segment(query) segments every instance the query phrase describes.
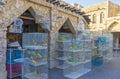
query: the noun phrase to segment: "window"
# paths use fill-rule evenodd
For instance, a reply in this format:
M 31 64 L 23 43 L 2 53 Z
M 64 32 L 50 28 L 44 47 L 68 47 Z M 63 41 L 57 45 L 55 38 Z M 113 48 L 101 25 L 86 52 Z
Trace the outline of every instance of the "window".
M 93 14 L 93 23 L 96 23 L 97 21 L 97 19 L 96 14 Z
M 100 14 L 100 23 L 103 23 L 104 15 L 104 13 L 102 11 Z

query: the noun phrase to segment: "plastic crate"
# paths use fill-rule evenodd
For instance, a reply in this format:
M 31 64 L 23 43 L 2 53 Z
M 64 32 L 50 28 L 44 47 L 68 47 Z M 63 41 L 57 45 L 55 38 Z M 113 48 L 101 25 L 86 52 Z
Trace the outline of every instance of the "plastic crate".
M 6 62 L 6 63 L 10 64 L 14 64 L 14 62 L 15 64 L 14 59 L 22 58 L 22 56 L 23 50 L 15 49 L 7 49 L 6 54 L 6 59 L 7 57 Z
M 22 63 L 14 61 L 17 59 L 18 59 L 22 58 L 23 52 L 23 50 L 15 49 L 10 48 L 12 49 L 7 49 L 6 54 L 6 59 L 7 57 L 6 62 L 6 64 L 7 76 L 11 79 L 13 78 L 21 75 L 22 67 Z
M 22 64 L 20 63 L 17 63 L 13 64 L 6 64 L 7 75 L 12 77 L 13 76 L 16 74 L 19 75 L 17 74 L 21 74 L 22 68 Z
M 103 63 L 103 57 L 102 56 L 100 57 L 92 57 L 92 65 L 97 66 L 101 66 Z

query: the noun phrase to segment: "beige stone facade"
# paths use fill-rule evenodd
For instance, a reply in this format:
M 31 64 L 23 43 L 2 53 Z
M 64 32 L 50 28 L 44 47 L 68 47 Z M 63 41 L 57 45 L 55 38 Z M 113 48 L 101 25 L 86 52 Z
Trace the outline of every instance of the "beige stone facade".
M 101 32 L 102 30 L 103 34 L 105 32 L 109 33 L 107 32 L 113 33 L 114 39 L 114 46 L 119 43 L 120 37 L 120 33 L 119 35 L 120 31 L 120 5 L 118 4 L 116 4 L 112 2 L 109 0 L 104 0 L 106 1 L 97 4 L 82 8 L 81 10 L 85 12 L 85 15 L 88 15 L 90 20 L 91 20 L 89 23 L 88 27 L 90 31 L 91 31 L 96 34 L 97 33 Z M 119 46 L 118 44 L 117 47 Z
M 97 31 L 101 29 L 103 30 L 107 30 L 110 26 L 111 22 L 110 23 L 110 18 L 113 24 L 116 20 L 117 19 L 118 24 L 119 22 L 119 17 L 120 9 L 120 5 L 114 3 L 108 0 L 105 1 L 94 5 L 93 5 L 86 7 L 82 8 L 82 11 L 86 12 L 85 13 L 85 15 L 89 15 L 89 19 L 92 21 L 89 23 L 89 27 L 88 28 L 92 31 Z M 96 21 L 97 22 L 94 22 L 94 18 Z M 103 20 L 101 23 L 101 18 Z M 94 16 L 95 14 L 95 18 Z M 101 15 L 102 14 L 104 15 Z M 112 19 L 113 18 L 115 19 Z
M 120 11 L 120 6 L 117 4 L 112 3 L 114 2 L 108 1 L 108 0 L 88 7 L 83 7 L 76 4 L 75 5 L 74 7 L 78 9 L 80 9 L 85 12 L 85 15 L 89 15 L 90 23 L 89 21 L 89 25 L 82 16 L 76 13 L 64 8 L 57 5 L 53 5 L 52 3 L 47 2 L 47 0 L 4 0 L 2 1 L 6 4 L 4 6 L 0 7 L 0 46 L 0 77 L 3 77 L 0 79 L 6 79 L 6 70 L 5 66 L 6 60 L 6 54 L 7 38 L 6 36 L 7 32 L 7 28 L 14 20 L 14 19 L 18 17 L 22 14 L 27 10 L 29 10 L 32 14 L 34 16 L 36 24 L 37 23 L 43 23 L 43 19 L 47 17 L 48 18 L 50 19 L 50 23 L 49 40 L 49 67 L 52 68 L 56 66 L 55 55 L 56 57 L 55 46 L 56 35 L 64 23 L 69 21 L 71 24 L 71 26 L 70 27 L 72 32 L 75 33 L 78 29 L 82 29 L 83 28 L 79 27 L 79 22 L 82 20 L 84 23 L 84 28 L 88 28 L 89 30 L 93 32 L 98 33 L 98 31 L 109 32 L 113 33 L 115 39 L 114 40 L 117 44 L 119 39 L 120 25 L 120 16 L 118 15 Z M 115 41 L 117 40 L 117 42 Z
M 62 26 L 65 22 L 65 21 L 69 19 L 70 23 L 71 22 L 74 34 L 78 29 L 81 29 L 78 26 L 79 21 L 82 20 L 85 24 L 86 29 L 87 27 L 87 23 L 83 17 L 75 13 L 60 7 L 56 5 L 54 5 L 50 3 L 45 0 L 4 0 L 2 1 L 6 4 L 4 6 L 0 7 L 1 11 L 0 12 L 0 46 L 1 44 L 0 49 L 0 77 L 3 77 L 0 79 L 6 79 L 6 70 L 5 66 L 6 60 L 6 54 L 5 56 L 6 52 L 7 40 L 6 34 L 7 32 L 7 28 L 14 20 L 14 19 L 18 17 L 27 10 L 29 10 L 32 14 L 36 20 L 35 19 L 36 23 L 42 23 L 44 18 L 46 17 L 50 18 L 50 23 L 49 40 L 49 63 L 50 61 L 49 65 L 51 65 L 48 67 L 52 68 L 56 66 L 54 65 L 56 65 L 54 59 L 55 61 L 55 58 L 56 54 L 54 48 L 55 50 L 55 41 L 56 37 L 55 37 L 58 32 L 58 31 Z M 62 16 L 62 18 L 58 18 L 61 16 Z

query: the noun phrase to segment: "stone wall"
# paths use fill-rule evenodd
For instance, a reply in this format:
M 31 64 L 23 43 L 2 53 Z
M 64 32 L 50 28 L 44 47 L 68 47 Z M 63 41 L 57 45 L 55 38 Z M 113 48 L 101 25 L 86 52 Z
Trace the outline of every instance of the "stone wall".
M 107 9 L 105 7 L 100 9 L 99 10 L 99 6 L 98 9 L 94 10 L 96 11 L 92 11 L 84 14 L 87 15 L 88 15 L 90 20 L 90 22 L 88 26 L 89 29 L 95 31 L 97 31 L 99 28 L 104 29 L 105 29 L 105 24 L 107 17 Z M 101 24 L 100 19 L 100 14 L 103 13 L 104 15 L 103 22 Z M 96 16 L 96 23 L 93 22 L 93 17 L 94 13 Z
M 6 29 L 0 29 L 0 46 L 1 44 L 0 49 L 0 75 L 1 79 L 7 79 L 6 76 L 6 69 L 5 71 L 6 67 L 5 64 L 6 66 L 6 52 L 5 54 L 6 50 Z
M 119 4 L 115 4 L 115 3 L 109 1 L 109 12 L 108 17 L 112 17 L 117 16 L 120 11 L 120 5 Z
M 93 5 L 86 7 L 82 8 L 82 11 L 86 12 L 85 13 L 85 15 L 89 15 L 89 17 L 91 21 L 88 26 L 88 28 L 92 31 L 96 31 L 96 32 L 100 30 L 101 29 L 104 31 L 108 29 L 110 21 L 111 20 L 108 21 L 109 18 L 115 18 L 113 17 L 117 18 L 115 17 L 119 18 L 120 17 L 116 15 L 120 12 L 120 6 L 119 5 L 112 2 L 108 0 L 105 1 L 94 5 Z M 104 14 L 104 18 L 102 23 L 100 23 L 100 13 L 103 12 Z M 96 22 L 97 23 L 93 23 L 93 15 L 96 14 L 96 19 L 97 17 Z M 115 19 L 112 19 L 112 21 L 115 21 Z

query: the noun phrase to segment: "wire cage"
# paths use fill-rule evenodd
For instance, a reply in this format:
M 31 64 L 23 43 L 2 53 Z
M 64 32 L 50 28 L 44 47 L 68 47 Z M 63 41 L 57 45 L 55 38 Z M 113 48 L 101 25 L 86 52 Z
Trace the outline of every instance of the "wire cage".
M 24 59 L 25 59 L 23 67 L 23 77 L 21 78 L 26 79 L 48 79 L 48 67 L 47 56 L 48 58 L 47 54 L 48 54 L 46 49 L 36 49 L 38 50 L 34 49 L 26 49 L 24 55 Z
M 58 33 L 57 37 L 58 37 L 57 41 L 71 41 L 71 40 L 73 36 L 71 33 Z
M 23 38 L 22 42 L 23 48 L 27 46 L 45 46 L 46 45 L 47 47 L 48 39 L 48 34 L 46 33 L 23 33 L 23 37 L 22 40 Z
M 23 36 L 23 45 L 24 51 L 23 58 L 24 58 L 22 78 L 25 79 L 48 79 L 48 35 L 45 33 L 24 33 Z
M 76 35 L 76 37 L 73 37 L 72 34 L 68 33 L 60 33 L 58 34 L 58 38 L 56 42 L 57 42 L 56 45 L 56 49 L 58 54 L 56 58 L 56 59 L 58 62 L 58 66 L 56 67 L 59 71 L 60 69 L 64 77 L 72 79 L 77 79 L 77 77 L 79 77 L 83 75 L 91 70 L 91 56 L 92 56 L 91 52 L 92 54 L 91 49 L 92 51 L 91 47 L 92 43 L 91 45 L 91 39 L 89 35 L 87 34 L 89 34 L 88 31 L 84 32 L 83 30 L 80 34 Z M 63 41 L 60 41 L 61 40 Z
M 113 35 L 111 34 L 105 34 L 106 38 L 106 45 L 105 49 L 106 47 L 106 52 L 103 53 L 104 59 L 105 62 L 112 59 L 113 53 L 112 55 L 113 51 Z
M 113 38 L 112 34 L 103 34 L 99 36 L 97 36 L 95 37 L 94 42 L 94 43 L 97 48 L 96 52 L 95 50 L 96 53 L 94 53 L 94 57 L 95 56 L 99 58 L 101 57 L 102 59 L 101 58 L 102 62 L 101 60 L 102 63 L 110 60 L 111 58 L 112 60 L 112 52 L 113 42 Z

